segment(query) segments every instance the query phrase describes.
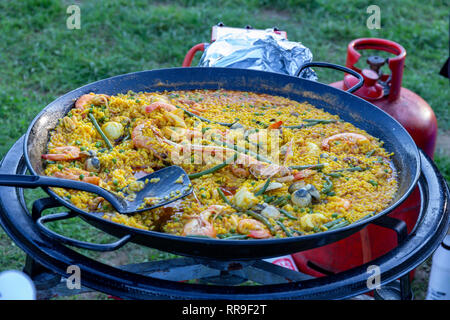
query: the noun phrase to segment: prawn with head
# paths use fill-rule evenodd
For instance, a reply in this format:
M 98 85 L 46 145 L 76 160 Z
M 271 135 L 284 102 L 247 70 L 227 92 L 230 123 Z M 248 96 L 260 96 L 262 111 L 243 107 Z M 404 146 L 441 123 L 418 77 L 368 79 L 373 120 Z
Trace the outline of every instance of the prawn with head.
M 210 206 L 199 214 L 192 217 L 189 220 L 185 225 L 183 229 L 182 236 L 207 236 L 212 238 L 216 238 L 216 231 L 213 224 L 210 219 L 213 214 L 212 221 L 219 215 L 225 212 L 226 208 L 225 206 L 217 205 Z
M 174 127 L 158 127 L 153 120 L 148 120 L 136 126 L 132 133 L 132 138 L 134 143 L 137 148 L 144 148 L 148 150 L 160 159 L 166 159 L 168 154 L 171 153 L 173 159 L 180 159 L 180 154 L 183 153 L 183 159 L 192 152 L 200 153 L 202 160 L 218 156 L 223 157 L 225 153 L 234 153 L 237 151 L 228 147 L 215 145 L 186 143 L 178 143 L 182 140 L 181 135 L 185 138 L 194 138 L 200 134 L 199 130 L 188 130 L 183 120 L 175 113 L 178 109 L 171 104 L 160 102 L 156 102 L 144 108 L 149 113 L 162 109 L 164 119 Z M 287 167 L 258 160 L 253 156 L 239 152 L 237 159 L 231 164 L 230 169 L 232 173 L 238 177 L 245 177 L 250 174 L 259 179 L 266 179 L 273 176 L 278 177 L 283 177 L 290 174 L 290 169 Z M 208 130 L 202 140 L 218 140 L 222 142 L 227 142 L 232 130 Z M 167 138 L 164 134 L 170 133 L 172 139 Z M 179 131 L 175 138 L 173 133 L 177 131 Z M 147 134 L 143 134 L 145 129 Z M 166 149 L 161 152 L 161 148 Z
M 344 132 L 345 133 L 341 133 L 333 135 L 324 139 L 321 144 L 322 149 L 327 150 L 331 149 L 330 148 L 330 143 L 336 141 L 344 141 L 353 146 L 370 140 L 368 138 L 361 134 L 356 133 Z
M 132 140 L 136 148 L 142 148 L 148 150 L 156 157 L 162 160 L 167 158 L 169 151 L 168 145 L 162 131 L 166 128 L 166 126 L 162 126 L 158 120 L 154 118 L 139 123 L 132 131 Z M 151 114 L 158 111 L 162 113 L 162 117 L 160 119 L 166 123 L 178 128 L 186 128 L 186 125 L 181 115 L 176 114 L 177 108 L 169 103 L 158 101 L 143 107 L 146 113 Z
M 82 96 L 77 99 L 75 103 L 75 109 L 79 110 L 84 111 L 86 107 L 90 107 L 92 105 L 98 106 L 102 105 L 106 105 L 107 106 L 109 102 L 110 96 L 109 96 L 105 94 L 95 94 L 91 92 L 92 93 L 82 95 Z

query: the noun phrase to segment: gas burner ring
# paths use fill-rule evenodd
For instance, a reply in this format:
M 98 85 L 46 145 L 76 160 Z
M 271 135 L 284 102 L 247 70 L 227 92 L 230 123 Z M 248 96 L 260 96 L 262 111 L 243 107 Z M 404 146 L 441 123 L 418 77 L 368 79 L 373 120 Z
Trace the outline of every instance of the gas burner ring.
M 421 177 L 418 184 L 422 197 L 422 212 L 414 232 L 400 240 L 399 245 L 382 257 L 373 260 L 364 265 L 340 273 L 319 278 L 315 278 L 258 260 L 246 262 L 219 262 L 202 258 L 182 258 L 175 263 L 219 271 L 222 275 L 227 274 L 230 285 L 210 285 L 183 283 L 142 274 L 143 266 L 131 266 L 113 267 L 91 259 L 42 234 L 26 208 L 23 190 L 9 187 L 0 187 L 0 222 L 4 229 L 17 245 L 39 264 L 59 275 L 66 276 L 67 267 L 76 261 L 83 274 L 83 286 L 120 297 L 138 299 L 171 298 L 182 299 L 186 298 L 205 299 L 338 299 L 347 298 L 370 291 L 367 287 L 367 268 L 370 264 L 379 266 L 381 273 L 381 285 L 389 284 L 399 278 L 406 279 L 409 271 L 415 268 L 429 257 L 445 236 L 449 222 L 449 191 L 445 181 L 429 158 L 421 152 Z M 238 283 L 240 272 L 249 268 L 260 272 L 264 271 L 279 275 L 279 279 L 284 278 L 286 283 L 257 286 L 233 286 L 233 281 Z M 0 173 L 22 173 L 26 171 L 22 151 L 23 137 L 13 146 L 0 164 Z M 154 271 L 162 266 L 167 268 L 176 261 L 169 261 L 147 263 L 147 274 L 155 275 Z M 214 274 L 210 274 L 210 279 L 214 278 Z

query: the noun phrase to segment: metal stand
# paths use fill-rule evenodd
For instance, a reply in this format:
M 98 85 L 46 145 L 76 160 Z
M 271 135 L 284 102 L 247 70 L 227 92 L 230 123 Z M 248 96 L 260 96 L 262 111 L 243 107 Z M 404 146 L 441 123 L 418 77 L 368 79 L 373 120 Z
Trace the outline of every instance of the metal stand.
M 413 296 L 410 283 L 409 274 L 408 272 L 398 280 L 392 282 L 374 291 L 374 296 L 376 300 L 412 300 Z M 384 216 L 374 222 L 374 224 L 395 231 L 397 236 L 397 245 L 399 245 L 408 238 L 407 226 L 404 221 L 387 216 Z
M 387 253 L 363 265 L 338 273 L 316 278 L 259 260 L 242 262 L 238 261 L 219 262 L 211 259 L 181 258 L 116 267 L 96 261 L 45 235 L 36 225 L 36 220 L 41 216 L 45 206 L 38 210 L 38 204 L 33 212 L 28 211 L 22 188 L 0 187 L 0 224 L 11 239 L 29 255 L 24 271 L 30 275 L 37 285 L 40 298 L 48 298 L 57 295 L 63 296 L 86 292 L 87 288 L 125 299 L 202 299 L 223 300 L 292 299 L 349 299 L 370 291 L 367 285 L 368 275 L 367 270 L 370 265 L 379 265 L 381 277 L 381 287 L 375 293 L 375 298 L 392 299 L 412 299 L 408 276 L 409 272 L 425 261 L 441 243 L 447 232 L 450 220 L 449 191 L 444 179 L 430 159 L 421 152 L 421 175 L 418 184 L 421 194 L 421 214 L 413 231 L 408 236 L 404 222 L 388 217 L 378 219 L 374 222 L 381 226 L 395 230 L 398 238 L 398 246 Z M 23 174 L 26 170 L 23 158 L 23 139 L 19 139 L 0 163 L 0 173 L 15 174 Z M 75 264 L 80 268 L 82 277 L 81 288 L 76 290 L 67 288 L 64 277 L 68 277 L 67 268 Z M 262 285 L 241 285 L 247 281 L 255 282 Z
M 122 270 L 154 278 L 180 282 L 192 282 L 211 285 L 232 286 L 239 285 L 251 282 L 261 285 L 266 285 L 295 282 L 309 280 L 315 278 L 307 274 L 291 270 L 262 260 L 246 261 L 217 261 L 208 259 L 183 257 L 172 259 L 125 265 L 118 267 Z M 65 279 L 40 265 L 27 255 L 26 265 L 24 270 L 36 284 L 39 299 L 46 299 L 56 296 L 69 296 L 93 291 L 84 287 L 77 289 L 68 289 Z M 413 297 L 408 273 L 399 279 L 385 285 L 374 291 L 374 298 L 378 300 L 409 300 Z M 398 245 L 407 239 L 408 235 L 405 222 L 385 215 L 374 223 L 377 225 L 392 230 L 396 232 Z M 33 206 L 32 217 L 35 221 L 41 217 L 43 212 L 47 207 L 42 204 L 42 199 L 35 202 Z

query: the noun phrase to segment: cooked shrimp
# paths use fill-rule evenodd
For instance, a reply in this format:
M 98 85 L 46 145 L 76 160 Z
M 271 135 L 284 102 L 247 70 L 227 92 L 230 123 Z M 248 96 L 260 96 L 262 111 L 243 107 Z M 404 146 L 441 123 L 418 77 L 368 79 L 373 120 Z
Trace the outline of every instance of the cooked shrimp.
M 294 181 L 294 176 L 292 175 L 289 175 L 282 177 L 274 179 L 278 182 L 281 182 L 282 183 Z
M 198 115 L 202 113 L 203 112 L 207 111 L 209 109 L 204 108 L 197 103 L 194 104 L 194 105 L 190 107 L 190 111 L 193 112 L 193 113 Z
M 165 126 L 161 128 L 161 130 L 162 134 L 167 138 L 173 141 L 178 143 L 184 140 L 186 140 L 190 143 L 194 139 L 201 139 L 202 135 L 202 132 L 197 130 L 171 126 Z
M 212 214 L 216 216 L 221 213 L 222 213 L 225 207 L 218 205 L 213 205 L 204 210 L 199 215 L 192 218 L 184 225 L 182 236 L 191 235 L 199 235 L 208 236 L 213 238 L 216 236 L 216 232 L 214 228 L 213 224 L 208 221 Z
M 238 224 L 237 231 L 241 234 L 245 234 L 253 238 L 260 239 L 267 238 L 271 237 L 271 234 L 264 224 L 254 219 L 241 219 Z
M 75 108 L 77 109 L 84 110 L 85 106 L 88 105 L 95 104 L 93 105 L 98 105 L 107 104 L 108 102 L 109 96 L 104 94 L 95 94 L 91 93 L 89 94 L 85 94 L 78 98 L 76 102 L 75 103 Z
M 165 119 L 170 123 L 175 126 L 178 127 L 186 128 L 186 125 L 182 117 L 183 113 L 183 112 L 180 108 L 180 111 L 178 115 L 177 113 L 179 109 L 172 105 L 161 101 L 157 101 L 152 103 L 151 104 L 144 107 L 146 113 L 150 113 L 156 110 L 162 110 L 164 119 Z
M 179 116 L 174 113 L 165 111 L 162 112 L 164 112 L 163 115 L 164 119 L 165 119 L 171 124 L 176 127 L 180 127 L 185 128 L 187 127 L 185 121 Z
M 99 184 L 101 180 L 99 177 L 95 176 L 90 176 L 91 172 L 75 168 L 67 168 L 60 172 L 58 171 L 53 174 L 54 177 L 73 180 L 77 180 L 97 185 L 99 185 Z
M 340 205 L 343 209 L 348 210 L 350 208 L 351 204 L 352 203 L 348 200 L 343 198 L 337 197 L 336 196 L 336 201 L 337 199 Z
M 309 169 L 305 169 L 300 171 L 294 175 L 294 180 L 299 180 L 304 179 L 313 175 L 317 172 L 317 171 Z
M 67 130 L 70 132 L 74 131 L 76 128 L 77 127 L 75 123 L 71 118 L 66 116 L 62 120 L 62 126 Z
M 190 107 L 201 108 L 202 108 L 199 103 L 196 102 L 192 100 L 188 99 L 181 99 L 179 100 L 178 101 L 178 102 L 189 105 Z
M 52 149 L 48 150 L 51 152 L 48 154 L 43 154 L 42 157 L 44 159 L 54 161 L 64 161 L 75 160 L 80 158 L 80 148 L 79 148 L 75 146 L 64 146 L 60 147 L 56 147 Z
M 203 112 L 207 111 L 207 109 L 203 107 L 198 103 L 194 101 L 187 99 L 183 99 L 181 100 L 177 100 L 181 103 L 189 105 L 189 111 L 197 115 L 199 115 Z
M 315 170 L 305 169 L 293 174 L 291 174 L 280 177 L 275 179 L 276 181 L 284 183 L 298 180 L 301 180 L 311 176 L 315 174 L 316 172 Z
M 150 113 L 158 109 L 162 109 L 167 111 L 170 112 L 177 110 L 177 108 L 171 104 L 160 101 L 159 101 L 151 103 L 151 104 L 144 107 L 146 112 L 149 113 Z
M 363 142 L 361 141 L 366 141 L 369 139 L 363 135 L 355 133 L 351 133 L 345 132 L 346 133 L 341 133 L 333 135 L 323 140 L 322 141 L 321 145 L 323 150 L 329 150 L 330 146 L 329 143 L 336 140 L 343 140 L 348 141 L 352 143 Z
M 166 144 L 160 143 L 160 140 L 157 133 L 158 133 L 157 129 L 152 125 L 152 121 L 150 120 L 137 125 L 132 132 L 132 140 L 136 148 L 142 148 L 146 149 L 152 153 L 153 155 L 162 160 L 167 158 L 167 153 L 163 152 L 157 151 L 157 147 L 161 148 L 161 146 Z M 150 128 L 151 136 L 145 136 L 143 133 L 144 128 Z
M 231 169 L 239 176 L 245 176 L 247 168 L 252 175 L 259 179 L 266 179 L 273 176 L 278 177 L 283 177 L 290 174 L 291 170 L 287 167 L 260 161 L 249 155 L 241 153 L 233 163 L 235 167 Z M 197 151 L 207 154 L 223 154 L 226 150 L 235 152 L 229 148 L 219 146 L 186 144 L 184 145 L 176 143 L 160 135 L 158 140 L 176 147 L 183 151 Z
M 269 164 L 262 162 L 257 161 L 259 162 L 255 163 L 249 164 L 250 172 L 255 178 L 260 179 L 266 179 L 270 177 L 278 177 L 276 178 L 284 177 L 290 175 L 290 169 L 286 167 L 275 164 Z
M 231 166 L 230 164 L 230 169 L 233 175 L 239 178 L 245 178 L 249 176 L 250 174 L 249 170 L 241 165 L 239 164 L 232 164 Z

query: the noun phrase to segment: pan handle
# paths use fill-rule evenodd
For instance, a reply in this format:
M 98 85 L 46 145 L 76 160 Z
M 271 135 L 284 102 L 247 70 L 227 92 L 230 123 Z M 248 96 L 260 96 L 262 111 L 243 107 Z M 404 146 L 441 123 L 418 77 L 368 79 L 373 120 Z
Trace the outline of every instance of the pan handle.
M 36 224 L 42 233 L 53 239 L 61 242 L 68 245 L 74 246 L 78 248 L 86 249 L 94 251 L 101 251 L 99 252 L 112 251 L 118 249 L 127 243 L 131 239 L 131 235 L 126 235 L 120 239 L 115 242 L 107 244 L 97 244 L 78 240 L 66 237 L 61 235 L 46 227 L 44 223 L 55 221 L 62 220 L 70 218 L 77 216 L 77 213 L 63 212 L 61 213 L 51 214 L 43 216 L 36 220 Z
M 354 92 L 363 86 L 364 80 L 364 79 L 361 74 L 349 68 L 342 66 L 330 63 L 324 62 L 309 62 L 302 65 L 297 72 L 296 74 L 297 78 L 305 68 L 312 67 L 320 67 L 332 69 L 345 72 L 350 74 L 356 77 L 359 81 L 357 84 L 345 91 L 350 93 Z

